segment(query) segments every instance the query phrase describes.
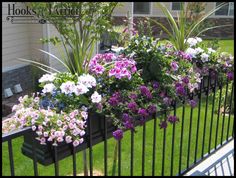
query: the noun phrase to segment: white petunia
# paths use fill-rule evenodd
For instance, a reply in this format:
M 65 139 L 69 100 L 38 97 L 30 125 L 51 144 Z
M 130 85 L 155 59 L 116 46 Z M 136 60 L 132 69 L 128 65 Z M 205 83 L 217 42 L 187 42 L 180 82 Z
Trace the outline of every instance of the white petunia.
M 198 42 L 195 38 L 189 38 L 188 37 L 187 42 L 190 46 L 191 47 L 195 46 Z
M 196 54 L 199 54 L 205 51 L 201 48 L 199 47 L 197 48 L 195 48 Z
M 86 86 L 87 88 L 91 88 L 96 86 L 96 79 L 92 76 L 88 74 L 84 74 L 78 77 L 78 84 L 82 84 Z
M 79 84 L 75 86 L 73 91 L 75 94 L 75 95 L 79 96 L 79 95 L 87 93 L 89 90 L 86 86 L 80 83 L 81 84 Z
M 196 38 L 197 42 L 202 42 L 202 38 L 196 37 L 195 40 Z
M 188 55 L 189 53 L 192 57 L 196 57 L 197 52 L 196 51 L 196 50 L 192 48 L 189 48 L 185 51 Z
M 56 74 L 54 73 L 52 74 L 45 74 L 39 79 L 39 83 L 47 82 L 51 82 L 54 81 L 55 77 Z
M 62 85 L 60 87 L 62 93 L 69 94 L 70 94 L 74 91 L 75 87 L 75 83 L 72 81 L 68 81 L 64 83 L 62 83 Z
M 209 57 L 209 55 L 205 53 L 204 52 L 201 56 L 201 60 L 204 62 L 207 62 Z
M 93 103 L 97 103 L 101 102 L 102 98 L 101 95 L 97 94 L 99 93 L 95 91 L 92 95 L 91 98 Z
M 215 53 L 216 51 L 211 48 L 207 48 L 208 50 L 208 54 Z
M 42 92 L 45 93 L 52 93 L 54 89 L 56 89 L 55 85 L 51 83 L 47 84 L 46 84 L 43 89 Z

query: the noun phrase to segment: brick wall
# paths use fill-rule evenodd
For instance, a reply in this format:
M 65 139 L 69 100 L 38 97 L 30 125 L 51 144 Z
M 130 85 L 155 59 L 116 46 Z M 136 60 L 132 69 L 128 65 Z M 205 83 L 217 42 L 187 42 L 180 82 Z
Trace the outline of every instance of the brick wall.
M 206 20 L 206 23 L 214 25 L 214 26 L 219 25 L 231 25 L 233 26 L 226 27 L 222 27 L 210 30 L 204 33 L 204 34 L 202 37 L 202 38 L 207 39 L 215 38 L 228 39 L 233 39 L 234 37 L 234 18 L 210 18 Z M 153 26 L 153 35 L 160 38 L 166 38 L 167 36 L 164 31 L 160 36 L 160 33 L 162 30 L 160 26 L 156 25 L 152 22 L 151 21 L 151 26 Z M 117 17 L 113 17 L 113 24 L 116 25 L 120 25 L 125 24 L 124 20 L 128 19 L 125 17 L 119 17 L 115 16 Z M 150 17 L 153 19 L 163 24 L 168 28 L 169 28 L 169 26 L 168 22 L 165 17 Z M 134 23 L 138 23 L 139 20 L 144 20 L 144 17 L 134 17 Z

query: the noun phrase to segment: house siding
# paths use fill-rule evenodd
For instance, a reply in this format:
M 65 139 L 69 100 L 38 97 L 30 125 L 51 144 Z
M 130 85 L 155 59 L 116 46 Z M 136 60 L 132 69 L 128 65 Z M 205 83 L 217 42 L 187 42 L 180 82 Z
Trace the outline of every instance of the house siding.
M 34 80 L 32 68 L 28 63 L 17 60 L 19 58 L 31 59 L 36 61 L 45 62 L 45 58 L 43 54 L 35 49 L 43 49 L 44 45 L 38 40 L 43 37 L 43 31 L 44 25 L 36 24 L 13 24 L 9 21 L 5 20 L 8 14 L 8 4 L 15 4 L 15 8 L 23 8 L 26 6 L 22 3 L 18 2 L 3 2 L 2 5 L 2 97 L 5 89 L 10 87 L 13 91 L 13 86 L 20 83 L 23 90 L 31 90 L 34 86 Z

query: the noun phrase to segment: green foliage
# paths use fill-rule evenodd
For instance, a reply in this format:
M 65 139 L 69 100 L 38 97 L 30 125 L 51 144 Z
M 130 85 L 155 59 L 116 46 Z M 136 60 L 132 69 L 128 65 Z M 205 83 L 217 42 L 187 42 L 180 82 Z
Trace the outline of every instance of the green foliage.
M 63 63 L 61 62 L 72 74 L 76 73 L 81 74 L 87 72 L 88 68 L 87 64 L 91 58 L 96 42 L 100 37 L 100 33 L 108 32 L 112 30 L 112 26 L 110 22 L 111 15 L 113 11 L 117 4 L 117 2 L 55 2 L 39 3 L 31 2 L 26 4 L 36 12 L 37 16 L 42 18 L 46 20 L 52 24 L 56 28 L 60 34 L 60 37 L 55 37 L 48 39 L 42 39 L 43 42 L 50 42 L 59 47 L 58 44 L 63 45 L 65 52 L 59 50 L 62 55 L 62 59 Z M 78 14 L 75 16 L 58 16 L 58 9 L 71 9 L 78 10 Z
M 139 19 L 136 24 L 135 28 L 137 29 L 139 36 L 147 36 L 151 37 L 153 36 L 152 31 L 153 31 L 152 28 L 149 18 L 148 17 L 144 19 Z
M 224 25 L 219 26 L 215 26 L 207 28 L 206 27 L 200 31 L 199 30 L 200 25 L 211 15 L 216 11 L 227 4 L 228 3 L 223 3 L 218 6 L 214 9 L 213 9 L 198 19 L 194 19 L 194 21 L 190 24 L 192 25 L 186 25 L 190 23 L 187 21 L 186 12 L 186 7 L 185 9 L 183 3 L 181 3 L 181 9 L 179 14 L 177 18 L 177 20 L 173 17 L 167 7 L 165 7 L 162 3 L 158 3 L 158 6 L 166 17 L 168 21 L 170 26 L 170 30 L 165 26 L 161 23 L 152 19 L 151 20 L 156 24 L 160 26 L 167 34 L 169 38 L 169 40 L 174 46 L 176 50 L 180 50 L 185 51 L 188 46 L 185 40 L 191 37 L 196 37 L 203 33 L 204 32 L 211 29 L 216 28 L 222 27 Z
M 138 69 L 142 69 L 142 75 L 143 79 L 147 82 L 153 80 L 160 82 L 171 80 L 171 77 L 165 75 L 166 69 L 167 71 L 167 66 L 170 62 L 170 59 L 165 58 L 163 54 L 160 53 L 160 47 L 158 44 L 158 39 L 153 39 L 155 38 L 149 37 L 144 36 L 142 37 L 137 35 L 132 38 L 128 47 L 126 48 L 125 53 L 134 56 L 136 60 Z M 156 69 L 161 69 L 159 70 Z

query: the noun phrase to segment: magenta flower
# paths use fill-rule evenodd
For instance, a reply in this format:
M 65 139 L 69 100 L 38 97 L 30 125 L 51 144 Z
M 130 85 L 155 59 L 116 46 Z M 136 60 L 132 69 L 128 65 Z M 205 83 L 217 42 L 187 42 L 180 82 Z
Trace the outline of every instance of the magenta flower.
M 102 73 L 106 70 L 105 69 L 101 64 L 100 66 L 99 64 L 95 66 L 93 70 L 94 73 L 97 74 L 104 74 Z
M 117 140 L 121 140 L 123 137 L 123 131 L 120 129 L 119 129 L 113 132 L 114 139 L 115 138 Z
M 103 53 L 103 58 L 104 58 L 106 62 L 110 62 L 114 60 L 115 58 L 116 60 L 116 58 L 115 54 L 111 53 L 105 53 L 104 55 Z

